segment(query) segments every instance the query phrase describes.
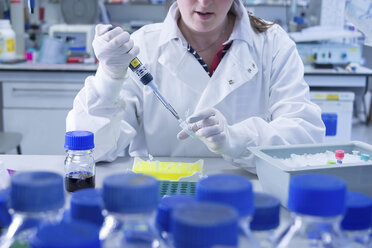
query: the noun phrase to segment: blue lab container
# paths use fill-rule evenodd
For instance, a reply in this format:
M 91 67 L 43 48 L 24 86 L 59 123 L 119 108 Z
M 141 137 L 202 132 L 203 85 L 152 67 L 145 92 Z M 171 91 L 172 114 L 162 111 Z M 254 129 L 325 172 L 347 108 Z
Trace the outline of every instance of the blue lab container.
M 280 201 L 275 197 L 271 195 L 264 193 L 254 193 L 254 201 L 255 211 L 251 222 L 250 227 L 254 235 L 258 241 L 261 247 L 275 247 L 276 240 L 276 236 L 275 231 L 279 225 L 280 219 Z
M 280 218 L 280 200 L 275 197 L 269 194 L 263 193 L 254 193 L 254 202 L 255 210 L 251 224 L 251 229 L 255 231 L 262 231 L 275 229 L 279 226 Z
M 100 248 L 99 232 L 99 228 L 97 226 L 87 222 L 77 222 L 66 223 L 62 222 L 54 225 L 47 225 L 40 228 L 32 239 L 30 243 L 31 248 L 96 248 Z
M 161 199 L 158 206 L 157 211 L 156 219 L 156 223 L 159 229 L 168 232 L 170 231 L 170 218 L 171 214 L 175 207 L 184 204 L 196 202 L 196 200 L 193 196 L 185 195 L 169 195 L 171 196 L 166 196 Z
M 23 246 L 27 247 L 29 241 L 39 226 L 58 222 L 62 219 L 63 208 L 65 201 L 64 197 L 63 180 L 61 175 L 51 172 L 35 171 L 33 172 L 18 172 L 11 177 L 9 199 L 9 206 L 12 210 L 12 221 L 11 226 L 15 223 L 14 228 L 8 229 L 8 231 L 3 234 L 1 238 L 2 245 L 5 247 L 13 247 Z
M 348 238 L 353 247 L 368 247 L 368 244 L 371 242 L 369 229 L 371 224 L 372 218 L 372 198 L 366 195 L 356 192 L 348 192 L 347 194 L 346 209 L 347 207 L 346 213 L 341 223 L 341 227 L 344 233 Z
M 238 243 L 238 234 L 239 230 L 238 225 L 238 214 L 232 207 L 222 204 L 207 202 L 198 202 L 194 203 L 184 204 L 176 207 L 172 213 L 171 220 L 171 228 L 173 236 L 174 247 L 179 248 L 208 248 L 220 245 L 220 246 L 237 247 Z
M 278 248 L 296 248 L 300 247 L 304 248 L 311 247 L 315 244 L 319 247 L 348 247 L 349 243 L 346 237 L 342 233 L 339 227 L 345 210 L 346 198 L 346 185 L 344 181 L 336 177 L 319 174 L 303 174 L 294 176 L 290 182 L 288 205 L 288 210 L 292 211 L 292 219 L 290 227 L 285 230 L 278 242 Z M 329 237 L 326 239 L 323 237 Z
M 172 237 L 170 225 L 171 225 L 171 215 L 174 209 L 178 206 L 182 205 L 196 202 L 195 196 L 185 195 L 170 195 L 162 198 L 158 205 L 157 212 L 155 220 L 155 224 L 160 237 L 164 242 L 166 244 L 170 247 L 173 241 L 173 237 Z
M 88 131 L 71 131 L 65 133 L 65 142 L 64 146 L 66 150 L 67 155 L 64 163 L 65 165 L 65 187 L 68 192 L 74 192 L 81 189 L 90 188 L 95 188 L 95 162 L 92 154 L 94 146 L 94 134 Z
M 197 185 L 196 192 L 196 199 L 199 201 L 208 201 L 226 204 L 231 206 L 235 208 L 238 212 L 240 217 L 244 217 L 253 215 L 254 209 L 254 199 L 253 195 L 252 184 L 248 178 L 242 176 L 229 174 L 218 174 L 216 175 L 211 175 L 204 179 L 200 180 Z
M 241 228 L 242 238 L 247 247 L 259 247 L 258 242 L 250 230 L 250 224 L 254 210 L 254 200 L 252 184 L 248 178 L 242 176 L 229 174 L 218 174 L 216 175 L 212 175 L 199 181 L 196 190 L 196 198 L 198 201 L 209 202 L 214 202 L 228 205 L 236 209 L 239 215 L 239 227 Z
M 81 221 L 87 221 L 96 225 L 101 226 L 103 223 L 104 218 L 102 213 L 103 207 L 103 202 L 101 190 L 89 188 L 90 189 L 82 189 L 77 191 L 72 194 L 70 202 L 70 209 L 64 213 L 64 222 L 69 222 L 78 220 Z
M 101 229 L 102 236 L 101 237 L 104 248 L 121 247 L 151 247 L 152 244 L 161 242 L 158 238 L 151 224 L 153 215 L 156 210 L 158 203 L 158 182 L 155 178 L 142 174 L 128 173 L 113 175 L 105 178 L 103 185 L 103 196 L 104 208 L 107 212 L 104 223 Z
M 323 113 L 322 112 L 321 117 L 325 125 L 326 129 L 326 136 L 336 136 L 337 134 L 337 123 L 338 115 L 335 113 Z

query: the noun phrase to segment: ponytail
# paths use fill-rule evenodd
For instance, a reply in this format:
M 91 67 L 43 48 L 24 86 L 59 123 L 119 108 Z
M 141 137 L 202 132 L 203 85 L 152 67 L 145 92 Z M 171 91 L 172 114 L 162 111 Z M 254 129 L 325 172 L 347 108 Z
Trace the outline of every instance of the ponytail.
M 269 23 L 255 16 L 254 16 L 250 13 L 248 13 L 250 21 L 250 22 L 252 26 L 257 32 L 262 33 L 266 31 L 272 26 L 276 23 Z

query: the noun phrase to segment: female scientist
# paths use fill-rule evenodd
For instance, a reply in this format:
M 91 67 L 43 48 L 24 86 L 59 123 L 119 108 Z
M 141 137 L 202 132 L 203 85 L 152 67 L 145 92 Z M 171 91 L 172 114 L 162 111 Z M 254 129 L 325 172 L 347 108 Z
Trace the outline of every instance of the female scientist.
M 240 0 L 179 0 L 171 6 L 163 23 L 147 25 L 130 35 L 119 28 L 110 30 L 110 25 L 97 25 L 93 47 L 100 64 L 95 75 L 87 78 L 84 86 L 75 98 L 73 106 L 67 117 L 67 130 L 89 130 L 95 133 L 95 157 L 97 161 L 111 161 L 127 152 L 132 156 L 181 156 L 202 157 L 221 156 L 233 164 L 254 172 L 253 156 L 246 148 L 250 146 L 296 144 L 322 142 L 324 135 L 324 126 L 322 122 L 320 108 L 309 101 L 309 88 L 304 79 L 304 68 L 294 43 L 280 26 L 266 23 L 259 19 L 249 15 Z M 133 72 L 127 69 L 130 61 L 137 55 L 153 76 L 159 90 L 182 118 L 187 118 L 189 128 L 201 139 L 187 138 L 187 133 L 180 128 L 177 120 L 159 101 L 153 93 L 150 87 L 144 86 Z

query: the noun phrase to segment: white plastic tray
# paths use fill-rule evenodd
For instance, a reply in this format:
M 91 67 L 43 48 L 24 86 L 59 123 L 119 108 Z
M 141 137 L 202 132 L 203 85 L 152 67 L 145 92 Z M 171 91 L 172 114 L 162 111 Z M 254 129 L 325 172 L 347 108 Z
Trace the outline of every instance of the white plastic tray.
M 335 164 L 295 168 L 289 167 L 276 158 L 289 158 L 291 154 L 309 154 L 322 153 L 328 150 L 333 151 L 341 149 L 348 153 L 352 153 L 353 149 L 372 156 L 372 145 L 357 141 L 334 144 L 319 144 L 297 145 L 276 146 L 256 147 L 251 147 L 247 148 L 256 156 L 256 169 L 258 177 L 264 191 L 273 195 L 279 198 L 283 206 L 287 206 L 288 192 L 290 179 L 294 176 L 300 174 L 317 173 L 335 176 L 344 180 L 347 184 L 349 190 L 363 193 L 372 197 L 372 161 L 361 164 L 356 163 L 339 165 Z

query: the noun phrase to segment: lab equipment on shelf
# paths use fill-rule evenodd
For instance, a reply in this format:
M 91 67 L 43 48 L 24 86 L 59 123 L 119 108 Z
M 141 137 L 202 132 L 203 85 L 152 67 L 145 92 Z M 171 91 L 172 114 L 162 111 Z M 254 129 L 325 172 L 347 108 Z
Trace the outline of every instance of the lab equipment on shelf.
M 290 227 L 281 234 L 276 248 L 291 248 L 324 247 L 341 247 L 345 248 L 350 247 L 347 239 L 342 233 L 340 229 L 340 225 L 345 209 L 346 194 L 347 188 L 346 183 L 342 180 L 335 177 L 319 174 L 311 174 L 298 175 L 293 177 L 290 182 L 288 205 L 288 210 L 292 213 L 291 218 L 292 219 Z
M 27 247 L 38 226 L 50 223 L 52 224 L 57 223 L 61 220 L 63 212 L 63 207 L 65 202 L 62 176 L 53 172 L 46 172 L 35 171 L 31 172 L 18 172 L 12 176 L 11 180 L 9 196 L 9 205 L 12 215 L 12 220 L 7 230 L 0 238 L 0 247 L 3 248 L 19 245 L 19 247 Z
M 280 201 L 275 197 L 265 193 L 254 193 L 254 205 L 255 209 L 253 217 L 251 222 L 250 227 L 254 235 L 258 241 L 261 248 L 274 248 L 276 244 L 277 238 L 275 231 L 278 227 L 280 223 Z
M 100 226 L 103 224 L 104 218 L 102 213 L 103 207 L 103 201 L 102 197 L 101 190 L 96 189 L 92 188 L 88 188 L 86 189 L 82 189 L 72 193 L 70 200 L 70 209 L 66 210 L 64 214 L 63 222 L 85 221 Z
M 10 24 L 9 20 L 3 19 L 5 20 L 0 20 L 0 60 L 1 62 L 12 61 L 16 59 L 15 42 L 15 33 L 12 28 Z
M 65 162 L 65 187 L 68 192 L 73 192 L 80 189 L 89 188 L 95 188 L 95 162 L 92 154 L 94 146 L 94 134 L 88 131 L 71 131 L 65 133 L 65 144 L 64 146 L 67 151 Z
M 153 215 L 156 210 L 158 202 L 158 182 L 155 178 L 145 175 L 130 173 L 125 174 L 118 174 L 106 177 L 103 183 L 103 197 L 105 216 L 105 220 L 100 232 L 100 238 L 102 241 L 102 248 L 109 248 L 134 247 L 150 247 L 155 248 L 160 247 L 161 240 L 157 238 L 157 236 L 153 226 L 151 226 Z
M 91 223 L 83 222 L 79 222 L 75 221 L 70 223 L 64 223 L 64 222 L 52 225 L 46 225 L 41 227 L 37 232 L 30 242 L 31 248 L 59 248 L 63 247 L 74 248 L 100 248 L 99 232 L 99 228 Z
M 241 239 L 242 247 L 259 247 L 258 241 L 253 235 L 250 228 L 250 224 L 254 210 L 254 200 L 252 187 L 252 183 L 245 177 L 237 175 L 225 174 L 218 174 L 216 175 L 212 175 L 200 180 L 196 189 L 196 200 L 201 201 L 214 202 L 228 205 L 234 208 L 239 213 L 239 224 Z
M 239 231 L 238 224 L 238 214 L 232 207 L 222 204 L 207 202 L 197 202 L 195 203 L 183 204 L 175 208 L 172 214 L 171 221 L 172 231 L 174 243 L 174 247 L 179 248 L 184 248 L 217 247 L 238 247 L 238 235 Z
M 173 210 L 178 206 L 183 204 L 187 204 L 196 202 L 196 200 L 193 196 L 185 195 L 172 195 L 170 196 L 166 196 L 161 199 L 158 205 L 157 212 L 155 220 L 156 229 L 159 234 L 158 234 L 165 244 L 169 247 L 173 247 L 173 239 L 171 229 L 171 218 Z
M 356 192 L 348 192 L 346 199 L 346 212 L 344 217 L 341 223 L 341 228 L 346 236 L 347 236 L 353 248 L 364 247 L 370 247 L 369 244 L 371 244 L 370 230 L 369 229 L 371 224 L 372 218 L 372 198 L 360 193 Z

